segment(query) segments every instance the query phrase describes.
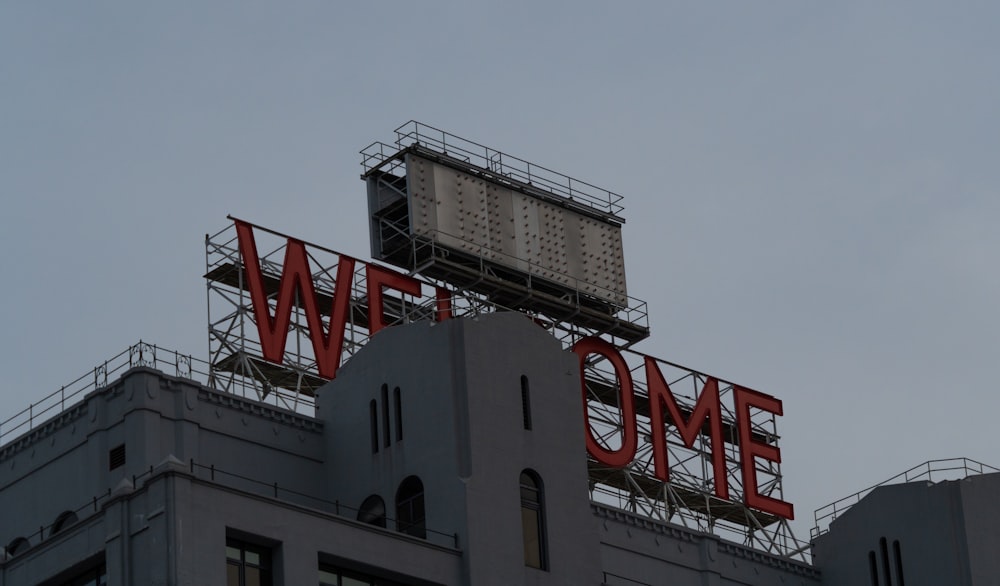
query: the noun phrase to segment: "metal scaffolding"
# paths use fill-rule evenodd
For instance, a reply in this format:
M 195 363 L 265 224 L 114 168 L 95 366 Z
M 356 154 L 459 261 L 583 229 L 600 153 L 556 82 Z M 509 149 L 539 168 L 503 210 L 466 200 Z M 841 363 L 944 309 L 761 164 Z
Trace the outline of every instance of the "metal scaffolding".
M 720 499 L 713 493 L 710 438 L 702 433 L 690 449 L 682 442 L 675 429 L 665 426 L 671 479 L 664 483 L 654 476 L 647 388 L 643 377 L 643 355 L 625 350 L 621 352 L 630 366 L 635 390 L 637 419 L 641 440 L 634 461 L 624 469 L 607 469 L 591 458 L 589 465 L 591 495 L 594 501 L 615 505 L 632 512 L 723 536 L 779 555 L 791 555 L 799 549 L 786 520 L 744 505 L 735 412 L 732 407 L 733 384 L 719 381 L 730 499 Z M 296 411 L 311 412 L 316 390 L 328 380 L 318 374 L 303 306 L 296 298 L 282 365 L 264 360 L 235 228 L 231 226 L 206 238 L 211 384 L 218 389 L 261 397 Z M 623 431 L 619 384 L 613 371 L 604 359 L 586 364 L 587 407 L 593 435 L 609 449 L 617 449 Z M 551 314 L 498 305 L 480 292 L 449 289 L 447 300 L 453 317 L 468 317 L 504 310 L 521 311 L 570 348 L 583 337 L 596 336 L 616 340 L 606 329 L 582 327 Z M 356 262 L 352 275 L 350 300 L 341 363 L 346 362 L 370 337 L 366 263 Z M 385 295 L 386 323 L 395 324 L 434 319 L 442 306 L 435 292 L 449 283 L 424 279 L 421 296 Z M 328 328 L 340 254 L 332 250 L 306 243 L 310 268 L 316 288 L 317 306 L 323 309 L 323 328 Z M 289 236 L 254 226 L 262 272 L 273 314 Z M 689 413 L 708 375 L 666 362 L 657 361 L 682 409 Z M 767 460 L 755 460 L 760 494 L 783 499 L 780 465 Z M 753 438 L 777 447 L 778 438 L 774 414 L 763 411 L 752 413 Z
M 592 501 L 613 505 L 633 513 L 703 531 L 781 556 L 805 559 L 807 545 L 796 541 L 787 519 L 746 506 L 739 446 L 738 416 L 733 407 L 734 384 L 717 379 L 720 400 L 728 500 L 715 495 L 711 440 L 704 428 L 690 448 L 684 443 L 676 425 L 668 424 L 661 430 L 653 429 L 650 419 L 649 393 L 644 366 L 646 355 L 626 350 L 621 353 L 629 368 L 634 390 L 634 407 L 639 439 L 636 455 L 625 468 L 607 468 L 590 456 L 588 461 Z M 584 368 L 590 432 L 603 449 L 616 450 L 622 446 L 624 409 L 621 403 L 621 385 L 609 361 L 599 356 L 591 356 Z M 681 413 L 690 416 L 699 394 L 710 377 L 706 374 L 654 358 L 679 405 Z M 755 457 L 758 494 L 784 501 L 780 463 Z M 753 441 L 777 448 L 778 438 L 775 414 L 762 410 L 750 410 L 750 435 Z M 663 483 L 654 474 L 653 443 L 665 435 L 670 479 Z
M 275 394 L 281 405 L 294 410 L 311 410 L 316 390 L 328 380 L 319 374 L 311 340 L 306 312 L 297 289 L 283 360 L 280 364 L 265 360 L 249 290 L 248 280 L 234 224 L 206 237 L 206 272 L 209 349 L 213 386 L 222 390 L 244 393 L 253 392 L 263 399 Z M 421 295 L 384 293 L 383 298 L 386 325 L 392 325 L 434 319 L 446 308 L 453 317 L 469 317 L 497 311 L 519 311 L 547 330 L 568 348 L 578 339 L 588 336 L 604 336 L 624 346 L 632 342 L 617 335 L 623 319 L 567 322 L 566 317 L 574 312 L 572 299 L 551 301 L 548 305 L 540 303 L 533 310 L 499 304 L 486 293 L 463 288 L 455 289 L 452 282 L 422 277 Z M 369 310 L 366 270 L 371 263 L 349 260 L 354 263 L 344 339 L 340 362 L 344 363 L 366 343 L 370 335 Z M 330 327 L 331 309 L 336 292 L 339 263 L 346 257 L 331 249 L 304 243 L 324 330 Z M 269 229 L 253 226 L 263 280 L 270 311 L 274 315 L 288 241 L 298 240 Z M 628 311 L 628 321 L 648 330 L 645 304 L 637 301 Z M 445 291 L 445 297 L 439 297 L 438 291 Z
M 369 340 L 373 325 L 387 325 L 518 310 L 547 330 L 568 349 L 586 337 L 602 338 L 620 351 L 632 376 L 639 442 L 634 459 L 624 468 L 609 468 L 589 457 L 590 498 L 649 518 L 681 524 L 778 555 L 805 559 L 808 550 L 794 538 L 786 518 L 747 506 L 740 446 L 740 425 L 753 443 L 777 449 L 776 415 L 766 410 L 749 408 L 741 417 L 734 408 L 735 385 L 719 380 L 725 476 L 728 498 L 717 497 L 710 436 L 703 428 L 689 447 L 669 421 L 659 430 L 652 429 L 644 361 L 652 358 L 625 349 L 650 335 L 645 303 L 624 295 L 624 279 L 618 291 L 595 291 L 595 281 L 580 283 L 567 273 L 552 275 L 552 266 L 540 267 L 532 259 L 505 256 L 492 233 L 471 233 L 446 234 L 436 227 L 414 229 L 417 211 L 406 168 L 411 153 L 446 165 L 480 181 L 493 184 L 608 226 L 620 228 L 621 196 L 413 121 L 396 130 L 396 145 L 374 143 L 362 152 L 363 178 L 368 182 L 374 256 L 398 266 L 419 282 L 419 292 L 384 292 L 380 318 L 373 320 L 366 275 L 375 264 L 356 261 L 327 248 L 306 243 L 274 231 L 238 221 L 206 239 L 206 276 L 208 299 L 211 385 L 223 390 L 252 394 L 298 411 L 311 411 L 317 389 L 330 379 L 320 375 L 309 320 L 328 332 L 340 287 L 348 286 L 344 338 L 337 365 L 347 361 Z M 620 448 L 624 431 L 621 384 L 607 359 L 592 354 L 583 366 L 589 434 L 607 451 Z M 302 247 L 316 299 L 302 300 L 303 288 L 296 285 L 283 358 L 266 361 L 257 316 L 276 314 L 289 246 Z M 696 398 L 711 377 L 675 364 L 655 360 L 686 418 L 695 410 Z M 254 312 L 247 269 L 237 234 L 236 223 L 249 226 L 254 236 L 268 313 Z M 757 494 L 784 502 L 780 463 L 765 458 L 751 458 Z M 663 481 L 655 474 L 653 442 L 665 438 L 670 480 Z M 318 308 L 320 319 L 308 315 L 306 307 Z M 349 266 L 349 284 L 343 281 Z
M 495 305 L 543 314 L 549 319 L 614 337 L 616 345 L 629 346 L 649 336 L 645 302 L 627 296 L 620 233 L 624 220 L 619 215 L 622 196 L 417 122 L 410 122 L 397 129 L 395 145 L 376 142 L 362 151 L 363 179 L 367 182 L 373 257 L 423 277 L 447 283 L 460 290 L 475 292 Z

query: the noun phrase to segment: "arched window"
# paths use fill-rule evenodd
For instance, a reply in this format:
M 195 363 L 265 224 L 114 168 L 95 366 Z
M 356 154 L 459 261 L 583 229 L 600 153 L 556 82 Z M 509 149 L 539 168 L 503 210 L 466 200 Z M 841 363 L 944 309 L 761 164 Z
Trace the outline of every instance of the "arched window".
M 526 469 L 520 473 L 520 488 L 522 527 L 525 565 L 530 567 L 547 570 L 548 566 L 545 530 L 543 485 L 539 476 L 534 471 Z
M 426 538 L 426 529 L 424 503 L 424 490 L 421 480 L 416 476 L 409 476 L 401 482 L 396 494 L 396 515 L 397 531 L 421 538 Z
M 59 515 L 52 525 L 49 534 L 50 536 L 56 534 L 65 528 L 75 523 L 78 519 L 77 515 L 71 511 L 65 511 Z
M 386 527 L 386 510 L 384 501 L 379 495 L 371 495 L 365 499 L 360 508 L 357 518 L 359 521 L 381 527 Z
M 25 537 L 17 537 L 10 542 L 6 547 L 7 555 L 13 557 L 25 551 L 31 547 L 30 543 Z

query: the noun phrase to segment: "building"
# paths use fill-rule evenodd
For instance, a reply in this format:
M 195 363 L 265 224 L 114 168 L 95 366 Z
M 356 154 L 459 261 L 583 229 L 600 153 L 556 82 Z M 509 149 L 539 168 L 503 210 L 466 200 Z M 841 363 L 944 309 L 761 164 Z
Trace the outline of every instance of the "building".
M 819 511 L 832 521 L 825 530 L 814 530 L 813 563 L 823 570 L 823 584 L 867 584 L 887 586 L 903 586 L 907 584 L 938 584 L 975 585 L 996 584 L 1000 578 L 1000 561 L 995 554 L 1000 538 L 1000 509 L 997 505 L 997 496 L 1000 492 L 1000 471 L 970 460 L 958 459 L 932 462 L 917 467 L 865 492 L 862 499 L 850 497 L 840 502 L 841 512 L 832 505 Z M 933 482 L 934 475 L 952 479 Z
M 538 326 L 518 314 L 498 313 L 480 318 L 409 324 L 388 329 L 355 355 L 317 396 L 318 417 L 310 417 L 219 391 L 140 365 L 4 447 L 0 499 L 8 513 L 3 524 L 9 557 L 3 565 L 3 584 L 60 584 L 102 575 L 109 584 L 211 584 L 252 582 L 250 575 L 272 575 L 282 584 L 317 584 L 319 573 L 377 577 L 382 584 L 610 584 L 659 583 L 649 576 L 692 577 L 711 571 L 736 584 L 784 576 L 802 584 L 817 584 L 814 568 L 594 502 L 588 497 L 586 460 L 581 454 L 579 382 L 576 358 Z
M 999 476 L 986 475 L 955 483 L 878 488 L 832 522 L 829 531 L 816 537 L 814 559 L 786 533 L 791 506 L 783 502 L 775 422 L 780 400 L 624 349 L 649 334 L 625 290 L 613 196 L 606 211 L 578 205 L 584 193 L 537 190 L 545 178 L 519 176 L 512 158 L 488 150 L 484 167 L 453 159 L 455 141 L 449 135 L 450 156 L 425 137 L 366 166 L 375 256 L 411 270 L 410 276 L 340 257 L 317 269 L 321 250 L 274 233 L 279 248 L 258 248 L 263 230 L 239 221 L 225 237 L 209 238 L 208 289 L 233 306 L 211 314 L 209 363 L 141 343 L 0 426 L 0 543 L 4 544 L 0 586 L 86 584 L 379 585 L 603 584 L 814 585 L 883 584 L 991 584 L 1000 573 L 989 555 L 998 525 L 988 512 Z M 503 204 L 533 221 L 507 243 L 485 226 Z M 452 198 L 438 209 L 412 186 L 429 182 Z M 598 261 L 573 257 L 586 243 L 612 254 Z M 682 380 L 690 384 L 698 399 L 674 395 Z M 710 472 L 684 473 L 682 460 L 695 461 Z M 258 336 L 232 335 L 234 322 Z M 641 360 L 646 377 L 630 366 L 627 360 Z M 553 234 L 557 244 L 539 245 L 542 235 Z M 287 335 L 304 336 L 285 352 Z M 450 218 L 464 218 L 449 230 L 440 229 Z

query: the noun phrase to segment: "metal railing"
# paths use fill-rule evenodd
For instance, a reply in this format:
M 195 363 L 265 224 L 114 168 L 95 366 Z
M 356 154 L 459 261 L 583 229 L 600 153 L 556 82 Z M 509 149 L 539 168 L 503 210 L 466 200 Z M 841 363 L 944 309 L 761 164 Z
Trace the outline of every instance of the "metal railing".
M 930 460 L 907 470 L 893 477 L 820 508 L 814 512 L 815 525 L 811 530 L 811 539 L 828 532 L 831 523 L 875 489 L 881 486 L 921 481 L 933 482 L 962 479 L 972 475 L 996 472 L 1000 472 L 999 469 L 965 457 L 959 458 Z
M 84 374 L 15 414 L 0 422 L 0 448 L 20 436 L 33 430 L 39 425 L 81 402 L 88 393 L 105 388 L 127 370 L 137 367 L 149 367 L 170 375 L 194 381 L 211 388 L 232 393 L 260 402 L 299 412 L 304 411 L 289 406 L 287 399 L 279 390 L 262 399 L 254 389 L 241 387 L 226 389 L 219 389 L 218 381 L 210 362 L 147 342 L 139 341 L 111 358 L 99 364 Z M 311 415 L 311 404 L 304 412 Z
M 648 312 L 646 302 L 627 295 L 623 289 L 614 290 L 583 280 L 579 277 L 558 272 L 555 268 L 498 251 L 440 230 L 426 230 L 423 238 L 410 240 L 401 246 L 410 248 L 408 254 L 417 272 L 423 269 L 423 263 L 452 256 L 459 247 L 449 246 L 448 241 L 465 243 L 464 253 L 476 263 L 473 270 L 481 275 L 491 274 L 497 264 L 500 268 L 514 267 L 523 272 L 526 286 L 530 289 L 536 289 L 532 284 L 534 280 L 553 283 L 566 289 L 565 296 L 569 296 L 571 304 L 581 305 L 580 297 L 591 297 L 608 303 L 623 321 L 648 328 Z
M 363 167 L 366 173 L 381 166 L 396 155 L 399 151 L 415 144 L 423 146 L 497 174 L 502 177 L 542 189 L 556 195 L 587 206 L 599 211 L 618 216 L 623 210 L 621 195 L 530 162 L 416 121 L 412 120 L 395 129 L 396 139 L 395 146 L 377 142 L 373 143 L 361 151 Z
M 105 387 L 121 373 L 131 368 L 142 366 L 150 367 L 178 377 L 196 380 L 205 383 L 209 383 L 210 371 L 208 363 L 184 354 L 141 341 L 100 364 L 78 378 L 10 417 L 0 422 L 0 446 L 7 444 L 10 440 L 35 428 L 37 423 L 45 421 L 80 402 L 88 393 Z
M 602 572 L 603 576 L 602 584 L 606 586 L 615 586 L 619 585 L 624 586 L 652 586 L 650 583 L 639 581 L 605 571 L 606 572 Z
M 37 530 L 16 536 L 0 535 L 0 539 L 4 540 L 0 546 L 0 564 L 84 521 L 99 513 L 104 505 L 115 498 L 112 489 L 107 490 L 86 500 L 78 507 L 62 511 L 57 518 L 47 525 L 40 525 Z M 225 471 L 213 465 L 198 464 L 190 458 L 189 469 L 190 476 L 232 488 L 238 488 L 224 482 L 223 478 L 235 479 L 262 489 L 248 492 L 288 502 L 294 502 L 290 497 L 295 497 L 319 504 L 317 508 L 343 518 L 355 518 L 361 509 L 342 504 L 337 500 L 332 501 L 280 486 L 278 482 L 266 482 L 247 476 Z M 425 528 L 428 541 L 458 549 L 459 537 L 457 533 L 447 533 Z M 171 470 L 161 471 L 150 465 L 148 469 L 139 474 L 129 475 L 133 490 L 138 490 L 140 482 Z M 385 517 L 386 525 L 395 523 L 396 519 Z M 207 479 L 205 474 L 199 475 L 198 471 L 207 472 Z
M 291 502 L 301 505 L 305 502 L 320 505 L 314 507 L 344 518 L 356 519 L 361 509 L 344 504 L 337 500 L 331 500 L 280 486 L 278 481 L 268 482 L 236 473 L 225 471 L 213 465 L 205 465 L 196 463 L 192 458 L 189 463 L 191 475 L 206 481 L 203 474 L 207 473 L 207 480 L 226 486 L 231 486 L 222 482 L 222 478 L 237 480 L 259 489 L 253 493 L 287 502 Z M 447 533 L 424 527 L 428 541 L 458 549 L 459 543 L 459 537 L 457 533 Z M 385 515 L 384 520 L 386 524 L 377 526 L 384 528 L 397 524 L 398 520 Z
M 39 526 L 37 531 L 14 537 L 7 535 L 0 536 L 0 539 L 5 539 L 0 558 L 0 563 L 20 554 L 25 550 L 31 548 L 92 517 L 100 511 L 106 503 L 114 498 L 112 489 L 108 488 L 107 490 L 84 501 L 82 505 L 75 508 L 62 511 L 51 524 Z M 131 475 L 132 486 L 136 488 L 138 481 L 154 476 L 154 467 L 150 465 L 149 469 L 140 474 Z M 10 546 L 25 542 L 26 546 Z

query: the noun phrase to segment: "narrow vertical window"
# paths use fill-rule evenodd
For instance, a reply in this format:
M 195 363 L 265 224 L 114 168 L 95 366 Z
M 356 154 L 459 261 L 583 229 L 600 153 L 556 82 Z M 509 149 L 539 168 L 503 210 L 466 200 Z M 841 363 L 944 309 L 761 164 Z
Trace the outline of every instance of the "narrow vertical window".
M 394 387 L 394 394 L 395 420 L 396 442 L 401 441 L 403 437 L 403 425 L 401 399 L 401 392 L 399 387 Z
M 870 576 L 871 586 L 879 586 L 878 570 L 877 568 L 876 555 L 874 551 L 869 551 L 869 556 L 868 554 L 869 562 Z
M 887 541 L 885 537 L 881 537 L 880 540 L 880 546 L 883 574 L 886 586 L 892 586 L 891 573 L 888 550 Z
M 893 545 L 893 551 L 895 559 L 896 574 L 898 586 L 905 586 L 900 543 L 898 540 L 894 540 Z
M 521 391 L 522 417 L 523 423 L 523 429 L 528 430 L 532 429 L 530 402 L 529 382 L 527 376 L 523 375 L 520 377 Z
M 524 470 L 520 475 L 520 487 L 522 528 L 525 565 L 531 567 L 544 570 L 548 569 L 544 514 L 544 498 L 541 480 L 532 470 Z
M 377 400 L 372 399 L 369 406 L 370 416 L 370 433 L 372 454 L 378 453 L 379 449 L 378 422 L 378 417 Z
M 424 490 L 421 480 L 416 476 L 409 476 L 401 482 L 396 495 L 396 515 L 397 531 L 421 538 L 426 538 L 426 523 L 424 505 Z
M 391 436 L 390 419 L 388 395 L 388 386 L 384 383 L 381 387 L 382 419 L 383 444 L 387 449 L 391 444 Z

